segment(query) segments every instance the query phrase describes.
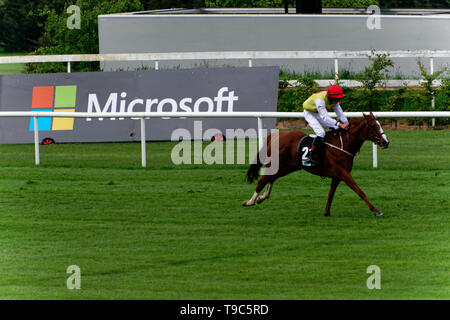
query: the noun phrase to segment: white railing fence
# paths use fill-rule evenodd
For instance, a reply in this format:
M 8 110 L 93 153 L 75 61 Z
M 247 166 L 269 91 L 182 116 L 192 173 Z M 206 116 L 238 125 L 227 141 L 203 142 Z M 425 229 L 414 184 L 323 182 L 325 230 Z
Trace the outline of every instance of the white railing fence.
M 145 122 L 146 118 L 257 118 L 258 146 L 260 150 L 265 140 L 262 118 L 304 118 L 303 112 L 188 112 L 151 112 L 113 113 L 98 113 L 76 112 L 50 112 L 16 111 L 14 112 L 0 112 L 0 117 L 32 117 L 34 121 L 35 164 L 40 165 L 40 158 L 38 120 L 39 117 L 89 118 L 129 118 L 140 119 L 141 133 L 141 159 L 142 167 L 147 167 L 146 142 L 146 133 Z M 450 111 L 426 111 L 422 112 L 372 112 L 378 118 L 438 118 L 450 118 Z M 373 167 L 378 168 L 377 146 L 373 143 Z M 351 118 L 362 117 L 363 112 L 345 112 L 346 117 Z M 330 116 L 334 117 L 337 115 L 330 112 Z
M 0 64 L 13 63 L 35 63 L 58 62 L 67 63 L 67 72 L 71 72 L 71 63 L 76 62 L 98 61 L 102 62 L 107 61 L 153 61 L 155 69 L 159 69 L 159 62 L 173 60 L 248 60 L 248 67 L 253 67 L 253 60 L 264 59 L 334 59 L 334 67 L 335 77 L 338 77 L 339 67 L 338 63 L 339 59 L 344 59 L 367 58 L 375 54 L 388 54 L 390 58 L 425 58 L 429 59 L 430 65 L 430 69 L 433 73 L 434 67 L 434 58 L 450 58 L 450 50 L 407 50 L 375 51 L 364 50 L 362 51 L 233 51 L 211 52 L 180 52 L 158 53 L 128 53 L 94 54 L 52 55 L 30 56 L 14 56 L 0 57 Z
M 393 50 L 389 51 L 385 50 L 378 51 L 364 50 L 361 51 L 233 51 L 211 52 L 179 52 L 157 53 L 127 53 L 93 54 L 53 55 L 29 56 L 12 56 L 0 57 L 0 64 L 19 63 L 37 63 L 60 62 L 67 63 L 67 72 L 71 73 L 71 63 L 76 62 L 82 62 L 97 61 L 101 62 L 112 61 L 153 61 L 155 70 L 159 70 L 159 61 L 182 60 L 248 60 L 248 66 L 252 68 L 254 59 L 333 59 L 335 80 L 339 79 L 339 59 L 365 59 L 376 54 L 386 54 L 391 58 L 424 58 L 429 59 L 429 66 L 430 73 L 434 73 L 434 58 L 450 58 L 450 50 Z M 401 86 L 404 82 L 408 86 L 417 86 L 421 82 L 416 80 L 403 80 Z M 356 82 L 351 80 L 342 80 L 345 86 L 355 86 L 360 85 Z M 394 87 L 398 86 L 398 81 L 392 80 L 387 80 L 385 85 Z M 441 82 L 437 80 L 433 82 L 433 86 L 440 86 Z M 326 80 L 322 80 L 322 85 L 329 85 L 330 81 Z M 430 103 L 433 110 L 435 105 L 434 96 Z M 432 126 L 436 125 L 434 117 L 432 120 Z M 295 85 L 295 81 L 291 81 L 289 85 Z
M 367 58 L 376 54 L 387 54 L 391 58 L 429 58 L 430 72 L 434 73 L 434 58 L 450 58 L 450 50 L 410 50 L 376 51 L 363 51 L 239 51 L 217 52 L 192 52 L 158 53 L 132 53 L 98 54 L 53 55 L 31 56 L 18 56 L 0 57 L 0 64 L 17 63 L 35 63 L 58 62 L 67 63 L 67 72 L 71 72 L 71 63 L 75 62 L 90 61 L 153 61 L 155 70 L 159 70 L 159 61 L 180 60 L 248 60 L 248 66 L 252 68 L 254 59 L 333 59 L 335 79 L 339 78 L 339 59 Z M 56 113 L 50 112 L 0 112 L 0 117 L 33 117 L 35 123 L 34 127 L 35 147 L 35 162 L 39 166 L 39 133 L 37 129 L 37 117 L 72 117 L 91 118 L 126 117 L 141 118 L 142 167 L 146 167 L 145 128 L 145 117 L 152 117 L 242 117 L 257 118 L 259 146 L 263 143 L 262 130 L 262 118 L 268 117 L 275 118 L 303 118 L 303 113 L 279 112 L 236 112 L 223 114 L 202 112 L 198 113 L 165 113 L 161 112 L 143 113 L 125 113 L 91 114 L 79 112 L 75 113 L 60 112 Z M 435 117 L 450 117 L 450 111 L 442 112 L 375 112 L 376 118 L 394 118 L 429 117 L 433 118 L 433 126 Z M 373 166 L 377 168 L 377 161 L 376 146 L 373 146 Z M 357 112 L 346 112 L 347 117 L 361 117 L 363 113 Z M 417 85 L 413 81 L 411 85 Z M 434 100 L 431 105 L 434 106 Z

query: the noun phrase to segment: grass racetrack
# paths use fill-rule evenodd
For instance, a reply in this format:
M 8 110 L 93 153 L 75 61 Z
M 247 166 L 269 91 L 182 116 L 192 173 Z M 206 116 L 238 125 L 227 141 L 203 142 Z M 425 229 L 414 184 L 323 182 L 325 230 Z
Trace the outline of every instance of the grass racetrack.
M 0 64 L 0 74 L 18 74 L 22 73 L 25 69 L 25 64 L 23 63 L 15 63 L 11 64 Z M 26 55 L 26 53 L 5 53 L 0 50 L 0 57 L 7 56 L 19 56 Z
M 372 203 L 385 214 L 375 218 L 361 199 L 343 183 L 337 189 L 330 217 L 323 217 L 330 181 L 301 171 L 276 181 L 270 200 L 253 207 L 242 207 L 242 201 L 250 197 L 255 187 L 244 182 L 247 165 L 174 165 L 169 158 L 174 142 L 147 143 L 148 169 L 140 168 L 140 143 L 64 144 L 41 146 L 41 167 L 34 166 L 34 145 L 0 145 L 0 299 L 450 299 L 449 253 L 450 130 L 430 131 L 387 131 L 391 144 L 388 150 L 379 151 L 379 169 L 372 169 L 371 144 L 366 142 L 355 161 L 353 175 Z M 81 290 L 68 290 L 66 268 L 75 264 L 81 268 Z M 369 265 L 377 265 L 381 270 L 381 290 L 369 290 L 366 285 Z

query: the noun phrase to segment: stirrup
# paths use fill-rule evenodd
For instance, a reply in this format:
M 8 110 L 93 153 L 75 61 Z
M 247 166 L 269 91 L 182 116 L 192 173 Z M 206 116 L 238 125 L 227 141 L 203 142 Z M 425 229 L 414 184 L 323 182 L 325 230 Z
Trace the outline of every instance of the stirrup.
M 314 166 L 318 165 L 318 161 L 311 155 L 309 155 L 309 157 L 305 160 L 302 161 L 303 166 Z

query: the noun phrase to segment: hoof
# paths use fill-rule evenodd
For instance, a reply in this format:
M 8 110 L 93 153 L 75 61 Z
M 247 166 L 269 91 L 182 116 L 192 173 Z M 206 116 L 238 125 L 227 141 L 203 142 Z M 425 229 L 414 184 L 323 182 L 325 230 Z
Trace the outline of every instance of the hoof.
M 381 216 L 384 214 L 380 211 L 377 212 L 373 214 L 376 216 Z
M 265 200 L 261 197 L 259 197 L 256 199 L 256 203 L 259 204 Z
M 324 216 L 330 216 L 330 213 L 324 213 Z
M 244 201 L 242 205 L 245 206 L 252 206 L 256 203 L 253 203 L 249 204 L 249 200 L 245 200 L 247 201 Z

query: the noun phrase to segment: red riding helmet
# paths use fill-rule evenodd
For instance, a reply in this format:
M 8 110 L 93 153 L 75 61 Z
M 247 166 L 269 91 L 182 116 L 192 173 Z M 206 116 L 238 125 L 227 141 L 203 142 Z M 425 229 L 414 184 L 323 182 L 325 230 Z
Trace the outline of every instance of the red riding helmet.
M 328 90 L 327 93 L 327 97 L 340 99 L 341 98 L 345 97 L 345 95 L 343 92 L 342 88 L 338 85 L 331 85 Z

